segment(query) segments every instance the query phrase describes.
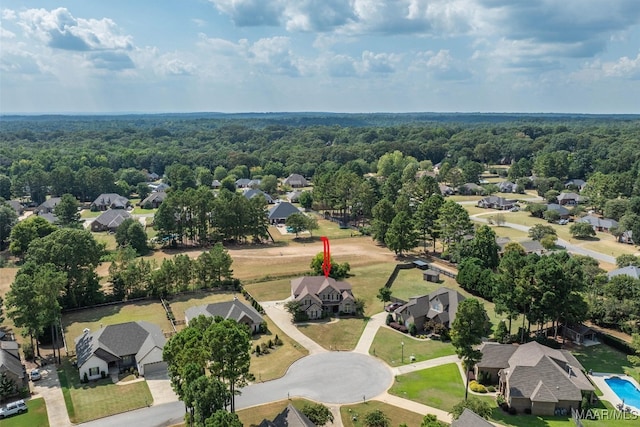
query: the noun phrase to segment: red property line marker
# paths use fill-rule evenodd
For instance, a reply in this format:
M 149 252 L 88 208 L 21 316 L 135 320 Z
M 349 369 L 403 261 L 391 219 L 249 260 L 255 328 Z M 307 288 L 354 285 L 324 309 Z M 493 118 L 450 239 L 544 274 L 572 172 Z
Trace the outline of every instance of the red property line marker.
M 323 243 L 323 249 L 324 257 L 323 261 L 322 268 L 324 275 L 328 278 L 331 270 L 330 251 L 330 247 L 328 238 L 322 235 L 321 240 Z

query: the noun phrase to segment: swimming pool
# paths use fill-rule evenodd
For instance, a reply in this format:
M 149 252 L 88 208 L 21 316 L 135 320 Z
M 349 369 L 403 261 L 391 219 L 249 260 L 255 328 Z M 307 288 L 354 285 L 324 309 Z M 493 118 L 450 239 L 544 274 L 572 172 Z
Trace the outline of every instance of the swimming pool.
M 625 405 L 633 406 L 640 409 L 640 390 L 631 382 L 627 380 L 616 377 L 606 378 L 605 381 L 606 383 L 619 398 L 624 401 Z

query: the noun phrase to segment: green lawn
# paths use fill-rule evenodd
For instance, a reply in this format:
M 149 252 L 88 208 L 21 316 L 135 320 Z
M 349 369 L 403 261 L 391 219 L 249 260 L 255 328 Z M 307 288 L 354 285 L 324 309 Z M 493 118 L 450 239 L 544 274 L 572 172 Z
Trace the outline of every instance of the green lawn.
M 253 297 L 259 301 L 279 301 L 285 299 L 291 295 L 291 287 L 290 283 L 291 279 L 287 278 L 288 279 L 283 279 L 247 284 L 243 284 L 244 289 L 248 291 Z
M 354 296 L 364 300 L 365 304 L 365 315 L 369 316 L 383 311 L 383 304 L 377 297 L 379 289 L 383 287 L 393 270 L 396 264 L 395 262 L 381 262 L 371 265 L 363 266 L 352 268 L 350 278 L 344 279 L 352 285 Z
M 380 328 L 376 335 L 369 352 L 373 355 L 381 359 L 391 366 L 397 366 L 402 364 L 402 347 L 401 343 L 404 343 L 404 363 L 409 363 L 410 356 L 414 355 L 417 362 L 455 354 L 455 348 L 449 343 L 444 343 L 440 341 L 428 340 L 418 340 L 394 330 L 384 328 Z
M 136 207 L 130 212 L 133 214 L 155 214 L 157 211 L 157 209 L 145 209 L 136 205 Z
M 395 381 L 388 393 L 405 398 L 446 411 L 450 411 L 454 405 L 464 398 L 464 387 L 459 369 L 456 364 L 452 363 L 432 368 L 422 370 L 403 375 L 397 376 Z
M 85 209 L 81 211 L 81 218 L 86 219 L 91 218 L 95 218 L 99 216 L 104 212 L 100 211 L 92 211 L 88 209 Z
M 68 347 L 73 348 L 74 339 L 82 334 L 83 328 L 89 328 L 92 332 L 103 326 L 134 321 L 144 320 L 157 325 L 165 332 L 172 331 L 170 323 L 167 319 L 164 309 L 159 301 L 143 301 L 132 303 L 118 304 L 81 310 L 63 314 L 62 320 L 64 328 L 65 337 Z
M 49 425 L 47 410 L 44 399 L 40 398 L 37 398 L 27 401 L 28 412 L 24 414 L 14 416 L 1 421 L 0 424 L 3 427 L 48 427 Z
M 364 419 L 367 413 L 371 412 L 378 409 L 385 413 L 390 419 L 390 426 L 396 426 L 405 423 L 410 427 L 420 427 L 424 415 L 381 402 L 372 400 L 365 403 L 361 403 L 350 405 L 344 405 L 340 407 L 342 422 L 345 427 L 360 427 L 364 426 Z
M 67 359 L 58 370 L 60 382 L 71 423 L 80 423 L 144 407 L 152 404 L 153 400 L 146 381 L 142 381 L 130 384 L 122 385 L 113 384 L 110 378 L 94 381 L 87 384 L 81 384 L 78 372 Z
M 340 318 L 337 322 L 329 320 L 317 323 L 309 323 L 297 325 L 299 330 L 327 350 L 349 351 L 354 349 L 366 325 L 366 320 L 359 318 Z
M 602 344 L 586 347 L 579 347 L 571 351 L 587 371 L 592 370 L 595 372 L 614 373 L 626 373 L 632 375 L 638 380 L 640 379 L 640 369 L 631 365 L 628 360 L 626 354 L 607 345 Z

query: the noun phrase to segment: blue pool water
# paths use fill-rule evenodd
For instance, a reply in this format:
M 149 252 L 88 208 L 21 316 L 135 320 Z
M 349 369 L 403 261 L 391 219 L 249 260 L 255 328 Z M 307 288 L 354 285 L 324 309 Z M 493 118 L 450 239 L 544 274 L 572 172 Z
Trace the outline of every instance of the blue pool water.
M 625 405 L 633 406 L 636 408 L 640 408 L 640 390 L 632 383 L 624 379 L 614 377 L 605 379 L 605 381 L 612 390 L 620 399 L 624 401 Z

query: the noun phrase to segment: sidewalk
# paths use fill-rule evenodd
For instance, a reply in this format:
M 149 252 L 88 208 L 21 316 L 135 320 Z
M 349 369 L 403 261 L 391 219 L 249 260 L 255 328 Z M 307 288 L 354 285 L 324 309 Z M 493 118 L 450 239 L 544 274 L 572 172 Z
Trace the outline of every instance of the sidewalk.
M 32 388 L 35 394 L 34 397 L 39 396 L 43 397 L 46 403 L 49 423 L 50 427 L 66 427 L 71 426 L 57 372 L 55 364 L 50 364 L 39 368 L 42 375 L 42 379 L 36 382 L 32 383 Z
M 382 312 L 372 316 L 367 323 L 363 332 L 353 352 L 369 355 L 369 349 L 370 349 L 378 330 L 381 326 L 385 324 L 387 314 L 386 312 Z

